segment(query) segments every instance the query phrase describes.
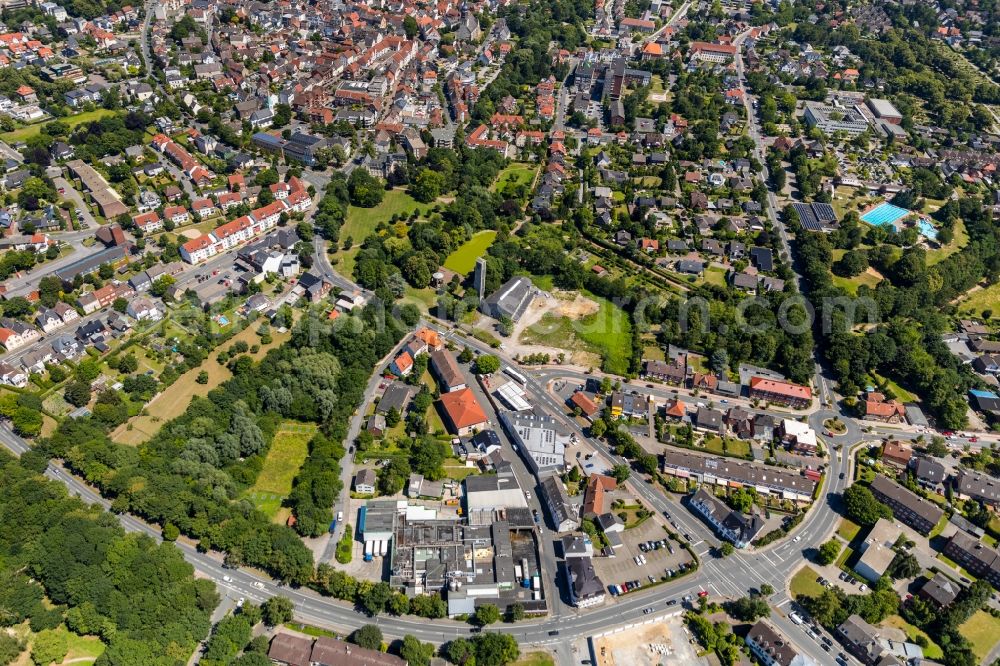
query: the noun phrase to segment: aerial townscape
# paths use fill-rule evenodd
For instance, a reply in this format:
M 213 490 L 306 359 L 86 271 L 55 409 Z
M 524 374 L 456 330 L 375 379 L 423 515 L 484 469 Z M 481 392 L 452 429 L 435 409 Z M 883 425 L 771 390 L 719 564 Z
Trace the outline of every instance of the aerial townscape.
M 966 0 L 142 0 L 0 0 L 0 666 L 737 666 L 1000 666 L 1000 2 Z

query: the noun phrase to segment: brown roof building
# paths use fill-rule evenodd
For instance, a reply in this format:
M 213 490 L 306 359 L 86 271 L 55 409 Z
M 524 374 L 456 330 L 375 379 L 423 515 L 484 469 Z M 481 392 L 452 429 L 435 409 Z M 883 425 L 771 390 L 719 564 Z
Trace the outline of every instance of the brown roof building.
M 580 409 L 580 411 L 585 417 L 590 418 L 596 414 L 599 410 L 598 406 L 591 398 L 581 391 L 575 391 L 569 400 L 571 405 Z
M 686 414 L 686 406 L 684 402 L 678 399 L 673 399 L 667 401 L 664 405 L 664 412 L 666 416 L 676 419 L 682 419 Z
M 904 469 L 908 466 L 913 454 L 913 448 L 908 444 L 900 441 L 890 440 L 883 445 L 882 456 L 882 461 L 898 468 Z
M 904 405 L 895 399 L 887 400 L 883 394 L 879 393 L 871 393 L 866 397 L 865 404 L 865 419 L 891 423 L 898 423 L 904 421 L 906 412 Z
M 431 369 L 440 385 L 442 394 L 466 388 L 466 380 L 460 370 L 453 354 L 445 350 L 435 351 L 430 354 L 430 363 Z
M 399 657 L 378 651 L 364 648 L 335 639 L 327 637 L 318 637 L 312 647 L 311 660 L 313 666 L 406 666 L 407 662 Z
M 268 657 L 277 664 L 285 666 L 310 666 L 310 656 L 312 648 L 312 640 L 307 638 L 287 633 L 277 633 L 272 640 L 268 653 Z
M 612 477 L 595 473 L 588 477 L 583 510 L 583 516 L 586 518 L 597 516 L 606 512 L 605 501 L 605 493 L 613 491 L 617 488 L 617 481 Z
M 440 398 L 440 403 L 443 409 L 445 422 L 451 432 L 460 436 L 468 435 L 474 431 L 484 428 L 487 424 L 487 418 L 472 391 L 466 387 L 458 390 L 442 394 Z

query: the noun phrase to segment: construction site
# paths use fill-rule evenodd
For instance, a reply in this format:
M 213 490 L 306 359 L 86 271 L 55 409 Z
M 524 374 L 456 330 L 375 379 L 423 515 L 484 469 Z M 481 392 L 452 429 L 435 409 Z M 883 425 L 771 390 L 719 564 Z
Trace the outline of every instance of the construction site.
M 679 612 L 650 620 L 645 623 L 625 627 L 615 632 L 590 638 L 596 666 L 708 666 L 709 660 L 698 656 L 697 646 L 691 642 L 691 637 L 683 622 L 683 617 Z

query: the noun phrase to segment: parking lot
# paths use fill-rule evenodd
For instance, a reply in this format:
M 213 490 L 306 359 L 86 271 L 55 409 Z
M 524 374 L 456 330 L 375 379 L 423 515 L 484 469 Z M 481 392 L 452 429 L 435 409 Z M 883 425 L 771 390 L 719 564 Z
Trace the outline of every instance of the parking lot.
M 644 586 L 651 584 L 650 575 L 657 582 L 667 575 L 667 570 L 672 570 L 676 575 L 680 570 L 681 565 L 689 565 L 692 560 L 690 554 L 675 541 L 668 539 L 666 529 L 653 517 L 636 527 L 623 531 L 621 535 L 624 546 L 618 549 L 614 558 L 594 558 L 594 566 L 605 585 L 622 584 L 628 581 L 638 581 Z M 651 541 L 667 544 L 662 547 L 644 550 L 639 546 Z M 645 563 L 636 564 L 635 557 L 644 558 Z

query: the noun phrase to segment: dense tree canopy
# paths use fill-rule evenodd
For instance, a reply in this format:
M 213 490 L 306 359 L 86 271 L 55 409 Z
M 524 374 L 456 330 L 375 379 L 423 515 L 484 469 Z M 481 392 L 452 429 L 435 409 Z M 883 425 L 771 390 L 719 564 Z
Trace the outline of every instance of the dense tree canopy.
M 159 545 L 149 537 L 125 533 L 113 516 L 68 496 L 62 484 L 47 480 L 24 468 L 7 453 L 0 454 L 0 550 L 0 604 L 7 610 L 2 623 L 9 626 L 30 618 L 36 628 L 53 628 L 63 621 L 75 633 L 98 635 L 109 646 L 97 663 L 101 665 L 140 663 L 167 666 L 186 661 L 198 642 L 209 632 L 209 614 L 219 601 L 211 580 L 194 580 L 193 569 L 173 545 Z M 34 643 L 35 652 L 44 652 L 42 663 L 48 663 L 61 648 L 57 633 Z

